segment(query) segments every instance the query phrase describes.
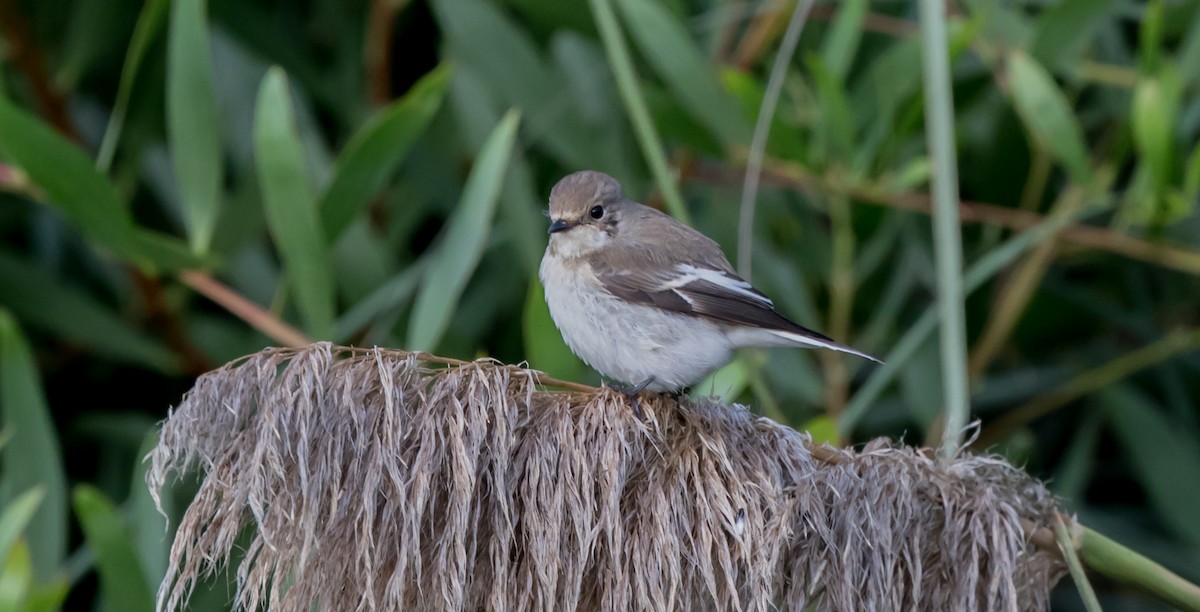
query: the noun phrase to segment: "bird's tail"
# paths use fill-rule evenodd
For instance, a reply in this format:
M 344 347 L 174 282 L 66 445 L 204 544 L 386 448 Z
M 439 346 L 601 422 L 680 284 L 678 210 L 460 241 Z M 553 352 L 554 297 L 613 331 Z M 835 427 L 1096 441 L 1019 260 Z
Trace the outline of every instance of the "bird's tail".
M 807 330 L 797 331 L 757 328 L 740 328 L 727 332 L 737 346 L 799 346 L 809 348 L 823 348 L 851 354 L 881 364 L 883 361 L 871 355 L 837 342 L 821 334 Z

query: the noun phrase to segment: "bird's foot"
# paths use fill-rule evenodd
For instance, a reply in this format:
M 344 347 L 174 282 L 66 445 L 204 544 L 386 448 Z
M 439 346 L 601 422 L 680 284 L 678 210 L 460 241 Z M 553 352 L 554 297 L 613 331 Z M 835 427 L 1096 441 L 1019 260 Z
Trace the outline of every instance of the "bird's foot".
M 618 390 L 630 399 L 631 405 L 636 418 L 640 421 L 645 422 L 645 417 L 640 405 L 640 393 L 648 386 L 655 381 L 655 377 L 651 376 L 630 388 L 618 388 Z

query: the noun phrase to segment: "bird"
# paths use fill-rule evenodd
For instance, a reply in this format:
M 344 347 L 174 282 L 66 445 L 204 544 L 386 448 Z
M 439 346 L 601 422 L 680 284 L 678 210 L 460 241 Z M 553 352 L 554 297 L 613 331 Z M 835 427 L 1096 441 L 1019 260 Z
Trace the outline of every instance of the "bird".
M 717 243 L 700 232 L 655 209 L 629 199 L 618 181 L 603 173 L 589 170 L 566 175 L 552 188 L 549 200 L 549 240 L 538 270 L 551 318 L 571 351 L 604 377 L 629 385 L 623 391 L 635 399 L 641 391 L 678 393 L 730 361 L 739 347 L 800 347 L 832 349 L 880 363 L 878 359 L 794 322 L 777 311 L 772 300 L 737 275 Z

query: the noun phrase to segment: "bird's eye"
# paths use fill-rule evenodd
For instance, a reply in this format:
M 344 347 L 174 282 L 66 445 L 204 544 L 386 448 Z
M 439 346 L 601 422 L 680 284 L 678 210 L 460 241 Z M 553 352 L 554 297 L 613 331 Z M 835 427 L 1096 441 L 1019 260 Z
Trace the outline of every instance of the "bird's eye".
M 592 208 L 589 212 L 590 217 L 597 220 L 602 218 L 604 214 L 604 210 L 602 206 L 597 205 Z

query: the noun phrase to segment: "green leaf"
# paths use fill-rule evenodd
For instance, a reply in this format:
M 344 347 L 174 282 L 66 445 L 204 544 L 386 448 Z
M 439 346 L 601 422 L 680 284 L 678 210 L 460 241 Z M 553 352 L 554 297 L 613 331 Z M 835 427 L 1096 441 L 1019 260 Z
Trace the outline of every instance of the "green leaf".
M 204 258 L 197 257 L 183 240 L 157 231 L 145 229 L 137 229 L 135 235 L 135 240 L 138 250 L 145 258 L 149 262 L 153 263 L 153 268 L 158 274 L 176 271 L 181 269 L 198 267 L 210 263 Z
M 1162 44 L 1164 20 L 1164 3 L 1160 0 L 1150 0 L 1146 5 L 1141 21 L 1140 34 L 1138 40 L 1140 48 L 1139 62 L 1143 72 L 1156 72 L 1159 66 Z
M 745 359 L 739 356 L 723 367 L 711 373 L 693 386 L 694 392 L 704 396 L 715 396 L 727 403 L 734 401 L 748 388 L 750 382 L 748 367 Z
M 1112 8 L 1115 0 L 1062 0 L 1047 5 L 1036 21 L 1029 51 L 1031 56 L 1051 70 L 1059 70 L 1079 60 L 1100 27 L 1107 20 L 1113 17 Z
M 135 235 L 134 225 L 128 209 L 111 183 L 97 171 L 92 162 L 84 153 L 38 120 L 13 105 L 9 100 L 0 98 L 0 149 L 27 173 L 30 179 L 48 194 L 51 201 L 75 227 L 90 239 L 110 249 L 120 257 L 131 260 L 140 260 L 141 255 Z
M 1181 80 L 1184 85 L 1191 85 L 1200 79 L 1200 10 L 1194 12 L 1192 21 L 1187 29 L 1187 33 L 1179 48 L 1175 63 L 1181 71 Z
M 94 352 L 141 365 L 162 372 L 177 372 L 181 365 L 177 357 L 161 342 L 136 330 L 106 307 L 82 290 L 62 283 L 52 277 L 48 271 L 41 270 L 24 261 L 0 252 L 0 300 L 23 320 L 66 340 L 83 346 Z
M 821 444 L 840 445 L 840 439 L 836 422 L 833 418 L 827 415 L 820 415 L 810 420 L 803 425 L 801 429 L 809 433 L 815 443 Z
M 392 311 L 402 308 L 409 300 L 416 290 L 426 267 L 426 259 L 421 259 L 381 285 L 360 301 L 341 315 L 336 323 L 334 338 L 341 342 L 347 340 L 360 329 L 368 325 L 384 312 Z
M 1174 144 L 1173 131 L 1178 113 L 1180 90 L 1174 77 L 1165 73 L 1162 77 L 1142 79 L 1134 89 L 1131 107 L 1131 121 L 1134 141 L 1142 162 L 1148 169 L 1151 189 L 1156 196 L 1161 196 L 1171 180 L 1174 162 L 1173 157 Z
M 526 358 L 530 366 L 562 380 L 579 381 L 586 368 L 583 363 L 566 345 L 559 331 L 551 318 L 548 307 L 545 301 L 543 288 L 536 275 L 530 281 L 523 316 L 523 327 Z
M 6 505 L 20 494 L 38 486 L 45 495 L 37 515 L 29 522 L 26 534 L 36 579 L 40 582 L 49 581 L 58 572 L 66 553 L 67 536 L 66 482 L 61 461 L 62 455 L 49 409 L 46 404 L 33 356 L 17 323 L 7 311 L 0 310 L 0 415 L 3 419 L 3 427 L 14 436 L 0 452 L 5 470 L 3 482 L 0 486 L 0 501 Z
M 334 299 L 332 275 L 328 251 L 319 220 L 311 180 L 306 171 L 303 149 L 296 127 L 286 74 L 279 67 L 273 67 L 266 73 L 259 92 L 254 121 L 254 145 L 260 183 L 268 225 L 279 249 L 308 332 L 313 338 L 324 339 L 331 337 L 333 330 Z
M 431 4 L 453 58 L 472 67 L 487 82 L 489 90 L 499 92 L 507 106 L 519 109 L 524 117 L 525 130 L 531 139 L 545 145 L 565 166 L 576 168 L 597 167 L 591 162 L 597 158 L 583 136 L 582 123 L 577 110 L 561 103 L 564 84 L 546 64 L 530 36 L 493 4 L 479 0 L 439 0 Z
M 520 258 L 526 270 L 536 272 L 547 241 L 545 229 L 546 221 L 535 208 L 533 203 L 545 201 L 543 197 L 538 197 L 533 186 L 532 171 L 523 156 L 517 155 L 512 159 L 501 191 L 497 223 Z M 484 82 L 468 67 L 456 73 L 453 86 L 453 99 L 458 127 L 471 151 L 479 150 L 486 141 L 492 129 L 500 120 L 502 111 L 488 93 Z
M 680 104 L 726 146 L 745 145 L 749 141 L 751 129 L 738 110 L 736 102 L 721 88 L 716 75 L 702 52 L 690 38 L 687 31 L 665 6 L 652 0 L 617 0 L 617 5 L 632 37 L 641 52 L 669 86 Z
M 355 133 L 338 158 L 333 171 L 333 177 L 321 197 L 318 205 L 327 242 L 332 243 L 359 213 L 366 208 L 372 198 L 382 187 L 441 106 L 452 74 L 451 64 L 442 64 L 417 82 L 403 98 L 391 104 Z
M 129 46 L 122 69 L 116 97 L 106 130 L 97 157 L 96 165 L 100 172 L 105 173 L 109 171 L 124 124 L 134 84 L 148 50 L 155 37 L 160 29 L 169 5 L 169 0 L 148 0 L 143 6 L 130 41 Z
M 168 50 L 167 89 L 167 114 L 168 142 L 192 249 L 200 255 L 208 251 L 219 210 L 222 182 L 222 162 L 219 139 L 219 123 L 214 86 L 210 43 L 208 38 L 206 0 L 175 0 L 171 17 Z
M 842 80 L 826 68 L 822 58 L 813 54 L 807 58 L 817 96 L 819 119 L 814 126 L 814 131 L 823 148 L 817 147 L 823 154 L 822 162 L 827 163 L 842 162 L 849 163 L 854 144 L 855 122 Z
M 28 545 L 23 541 L 18 541 L 3 562 L 0 572 L 0 612 L 22 612 L 28 609 L 26 602 L 34 582 L 32 561 Z
M 483 254 L 496 204 L 516 136 L 520 115 L 517 111 L 508 111 L 482 148 L 464 188 L 460 202 L 446 229 L 423 280 L 409 325 L 407 346 L 409 350 L 430 351 L 436 348 L 446 329 L 464 288 Z
M 1148 397 L 1127 384 L 1117 383 L 1103 390 L 1098 396 L 1112 423 L 1114 435 L 1118 438 L 1151 502 L 1167 525 L 1194 545 L 1200 547 L 1200 522 L 1196 522 L 1196 509 L 1200 507 L 1200 487 L 1195 486 L 1195 476 L 1200 473 L 1200 445 L 1196 443 L 1195 433 L 1170 422 L 1159 407 Z
M 73 498 L 75 512 L 82 528 L 86 542 L 96 556 L 96 567 L 100 578 L 102 598 L 109 610 L 117 610 L 133 612 L 154 610 L 154 598 L 145 578 L 131 538 L 123 519 L 110 501 L 97 489 L 89 485 L 80 485 L 75 488 Z
M 1009 56 L 1007 66 L 1008 89 L 1019 115 L 1032 137 L 1066 167 L 1074 182 L 1086 184 L 1090 175 L 1090 166 L 1082 131 L 1065 97 L 1052 78 L 1041 65 L 1021 51 L 1013 51 Z
M 830 29 L 823 42 L 822 55 L 824 64 L 831 74 L 844 81 L 854 58 L 861 38 L 868 5 L 867 0 L 845 0 L 839 4 L 837 14 Z
M 14 499 L 4 507 L 3 514 L 0 514 L 0 560 L 7 559 L 12 549 L 30 522 L 44 497 L 44 490 L 40 487 L 34 487 Z
M 149 460 L 135 463 L 130 484 L 130 496 L 126 503 L 130 513 L 133 541 L 146 585 L 152 586 L 160 584 L 167 573 L 173 528 L 168 530 L 167 517 L 175 516 L 175 508 L 169 487 L 161 495 L 162 514 L 158 509 L 147 485 L 146 475 L 151 466 Z M 146 433 L 138 452 L 138 457 L 148 457 L 159 441 L 159 427 L 150 427 Z

